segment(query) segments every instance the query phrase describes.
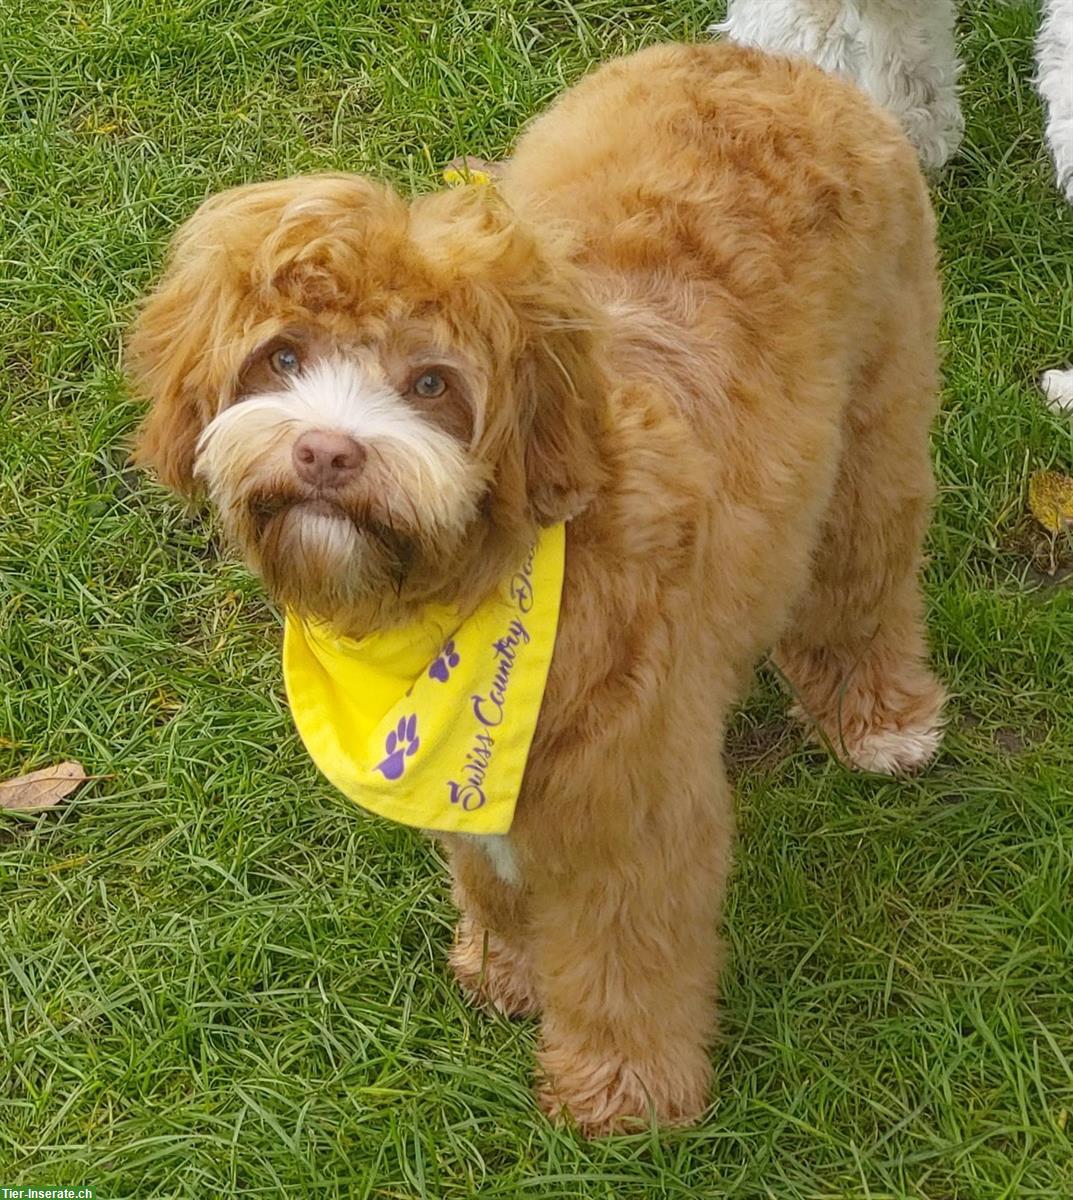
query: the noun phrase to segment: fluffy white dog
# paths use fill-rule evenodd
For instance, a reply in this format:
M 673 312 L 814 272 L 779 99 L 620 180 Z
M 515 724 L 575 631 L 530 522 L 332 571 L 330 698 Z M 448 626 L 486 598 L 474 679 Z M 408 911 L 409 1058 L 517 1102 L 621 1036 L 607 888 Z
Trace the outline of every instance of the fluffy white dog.
M 926 169 L 938 169 L 957 150 L 964 129 L 956 84 L 960 68 L 954 35 L 956 0 L 729 0 L 727 19 L 710 30 L 763 49 L 806 57 L 823 67 L 852 79 L 901 120 Z M 1058 187 L 1073 204 L 1073 0 L 1043 0 L 1043 17 L 1036 44 L 1036 84 L 1046 110 L 1045 137 L 1054 162 Z M 1049 405 L 1057 411 L 1073 413 L 1073 368 L 1045 371 L 1040 382 Z
M 1045 0 L 1045 13 L 1037 41 L 1037 84 L 1047 111 L 1046 138 L 1054 160 L 1058 185 L 1073 204 L 1073 0 Z M 1046 370 L 1041 379 L 1041 386 L 1049 404 L 1056 411 L 1073 413 L 1073 367 L 1062 370 Z

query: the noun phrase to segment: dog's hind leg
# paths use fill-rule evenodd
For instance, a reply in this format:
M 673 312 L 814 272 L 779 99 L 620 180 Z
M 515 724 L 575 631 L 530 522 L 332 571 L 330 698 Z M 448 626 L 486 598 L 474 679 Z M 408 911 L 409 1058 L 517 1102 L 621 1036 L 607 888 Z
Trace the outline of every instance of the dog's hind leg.
M 956 82 L 961 68 L 955 45 L 956 8 L 953 0 L 882 0 L 861 6 L 861 21 L 858 36 L 862 47 L 859 70 L 851 77 L 899 120 L 927 170 L 938 170 L 957 151 L 963 136 L 964 124 Z
M 863 370 L 858 385 L 859 399 L 847 413 L 842 465 L 816 558 L 810 586 L 773 658 L 797 698 L 797 714 L 810 723 L 843 761 L 861 769 L 893 774 L 919 769 L 935 755 L 940 741 L 945 691 L 928 666 L 919 573 L 934 487 L 927 436 L 934 410 L 935 372 L 926 332 L 915 347 L 896 341 L 885 346 L 882 358 Z

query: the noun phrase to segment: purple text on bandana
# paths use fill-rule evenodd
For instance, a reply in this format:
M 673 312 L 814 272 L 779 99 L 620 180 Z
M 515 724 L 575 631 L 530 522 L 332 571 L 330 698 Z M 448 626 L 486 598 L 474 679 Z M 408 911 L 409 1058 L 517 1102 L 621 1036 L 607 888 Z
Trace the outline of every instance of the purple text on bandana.
M 530 553 L 522 568 L 512 578 L 510 586 L 510 596 L 516 601 L 519 611 L 523 614 L 530 612 L 534 601 L 534 591 L 532 579 L 532 574 L 535 552 L 535 548 Z
M 449 780 L 447 784 L 451 803 L 461 804 L 465 811 L 474 811 L 482 807 L 488 799 L 482 787 L 493 756 L 494 738 L 490 731 L 503 722 L 513 670 L 521 647 L 530 643 L 530 634 L 521 619 L 512 618 L 502 636 L 491 644 L 495 670 L 487 695 L 472 695 L 472 710 L 479 726 L 459 772 L 463 782 Z M 508 592 L 522 615 L 531 611 L 535 597 L 532 575 L 535 547 L 521 568 L 511 579 Z
M 519 646 L 530 642 L 530 635 L 521 621 L 515 619 L 510 622 L 506 635 L 491 644 L 496 663 L 496 669 L 487 696 L 473 695 L 472 700 L 473 712 L 480 724 L 487 728 L 494 728 L 502 723 L 509 685 Z
M 448 781 L 451 803 L 460 803 L 464 811 L 474 811 L 482 807 L 486 800 L 482 787 L 487 766 L 491 760 L 494 738 L 486 732 L 479 732 L 475 737 L 473 745 L 467 753 L 462 773 L 465 782 Z

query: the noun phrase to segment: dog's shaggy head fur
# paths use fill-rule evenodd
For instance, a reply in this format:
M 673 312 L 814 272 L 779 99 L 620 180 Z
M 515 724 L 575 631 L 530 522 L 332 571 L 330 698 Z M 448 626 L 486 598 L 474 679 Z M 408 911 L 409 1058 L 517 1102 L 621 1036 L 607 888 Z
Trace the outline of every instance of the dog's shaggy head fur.
M 351 630 L 401 621 L 428 601 L 466 604 L 478 600 L 537 532 L 578 510 L 599 486 L 597 398 L 603 389 L 600 321 L 554 235 L 535 237 L 490 189 L 465 188 L 406 203 L 390 189 L 361 177 L 322 175 L 236 188 L 204 203 L 176 237 L 164 278 L 141 312 L 129 343 L 130 373 L 153 406 L 140 432 L 137 456 L 174 490 L 189 494 L 203 484 L 220 513 L 227 532 L 276 597 L 290 607 Z M 302 458 L 341 449 L 336 470 L 303 470 Z

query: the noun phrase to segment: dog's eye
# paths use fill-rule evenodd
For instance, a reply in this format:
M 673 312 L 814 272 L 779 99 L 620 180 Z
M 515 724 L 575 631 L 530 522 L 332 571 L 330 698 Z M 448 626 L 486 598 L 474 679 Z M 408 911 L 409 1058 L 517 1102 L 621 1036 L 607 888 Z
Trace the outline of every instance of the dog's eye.
M 436 398 L 440 396 L 446 391 L 447 385 L 442 376 L 435 372 L 431 371 L 422 374 L 415 381 L 411 390 L 417 395 L 423 398 Z
M 301 360 L 299 354 L 294 348 L 287 346 L 275 350 L 270 357 L 270 362 L 274 371 L 281 375 L 287 376 L 299 374 L 301 367 Z

